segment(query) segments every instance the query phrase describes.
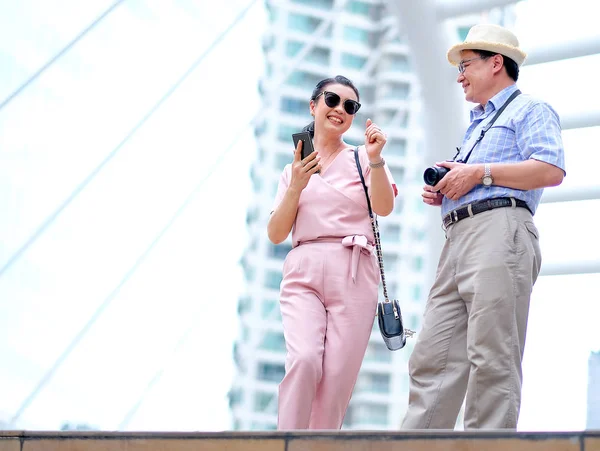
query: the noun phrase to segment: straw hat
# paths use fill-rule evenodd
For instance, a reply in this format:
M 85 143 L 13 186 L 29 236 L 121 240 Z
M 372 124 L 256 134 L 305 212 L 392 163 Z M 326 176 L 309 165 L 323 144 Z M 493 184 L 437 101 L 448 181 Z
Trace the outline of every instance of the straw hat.
M 449 50 L 447 54 L 447 58 L 452 65 L 458 65 L 461 60 L 461 56 L 460 52 L 464 50 L 483 50 L 501 54 L 514 60 L 520 67 L 528 55 L 520 49 L 518 40 L 514 33 L 503 27 L 492 24 L 480 24 L 472 27 L 469 31 L 464 42 L 453 46 Z

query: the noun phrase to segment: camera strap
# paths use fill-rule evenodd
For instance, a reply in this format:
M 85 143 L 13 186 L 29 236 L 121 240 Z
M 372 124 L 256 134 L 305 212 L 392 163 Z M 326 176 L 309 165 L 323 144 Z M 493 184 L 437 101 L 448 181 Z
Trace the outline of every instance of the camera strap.
M 521 94 L 521 92 L 518 88 L 506 101 L 502 106 L 496 113 L 492 119 L 482 130 L 479 136 L 475 142 L 464 160 L 457 160 L 458 162 L 467 163 L 468 160 L 473 150 L 477 145 L 481 141 L 485 135 L 485 133 L 489 130 L 500 115 L 512 100 L 514 100 L 517 96 Z

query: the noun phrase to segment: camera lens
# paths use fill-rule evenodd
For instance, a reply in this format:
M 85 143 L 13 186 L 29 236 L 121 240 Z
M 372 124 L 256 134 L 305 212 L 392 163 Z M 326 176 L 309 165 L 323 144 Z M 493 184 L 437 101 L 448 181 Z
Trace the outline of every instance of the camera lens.
M 425 170 L 423 177 L 426 184 L 432 186 L 436 185 L 447 173 L 449 169 L 442 167 L 430 167 Z

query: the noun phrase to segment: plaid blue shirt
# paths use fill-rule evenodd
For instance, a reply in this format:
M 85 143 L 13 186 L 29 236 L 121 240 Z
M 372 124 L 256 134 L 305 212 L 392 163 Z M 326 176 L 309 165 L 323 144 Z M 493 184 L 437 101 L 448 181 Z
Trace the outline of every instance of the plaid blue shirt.
M 467 163 L 517 163 L 533 158 L 553 165 L 565 170 L 564 154 L 559 116 L 551 106 L 528 95 L 520 94 L 508 105 L 472 152 Z M 525 201 L 534 214 L 539 204 L 544 189 L 526 191 L 498 186 L 486 187 L 479 183 L 468 193 L 455 201 L 443 197 L 442 205 L 442 217 L 453 210 L 471 203 L 492 198 L 511 197 Z M 492 120 L 496 112 L 518 87 L 513 84 L 497 94 L 486 103 L 485 108 L 478 104 L 470 113 L 471 124 L 467 130 L 457 159 L 465 159 L 484 126 Z

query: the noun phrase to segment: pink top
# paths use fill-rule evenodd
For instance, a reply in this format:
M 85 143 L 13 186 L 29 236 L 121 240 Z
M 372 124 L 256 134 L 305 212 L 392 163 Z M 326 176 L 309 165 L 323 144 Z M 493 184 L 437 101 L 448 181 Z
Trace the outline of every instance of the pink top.
M 297 216 L 292 229 L 292 244 L 294 248 L 301 242 L 327 237 L 344 237 L 354 235 L 365 235 L 370 243 L 374 243 L 374 239 L 365 195 L 357 168 L 354 155 L 354 148 L 350 147 L 340 152 L 323 174 L 314 174 L 300 196 Z M 291 178 L 291 164 L 287 164 L 281 175 L 273 210 L 279 205 L 289 185 Z M 359 146 L 359 158 L 366 184 L 370 189 L 370 169 L 368 159 L 364 146 Z M 385 169 L 392 184 L 395 197 L 398 191 L 389 169 L 386 164 Z

